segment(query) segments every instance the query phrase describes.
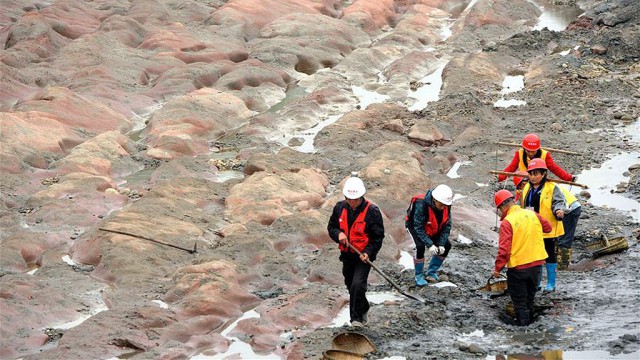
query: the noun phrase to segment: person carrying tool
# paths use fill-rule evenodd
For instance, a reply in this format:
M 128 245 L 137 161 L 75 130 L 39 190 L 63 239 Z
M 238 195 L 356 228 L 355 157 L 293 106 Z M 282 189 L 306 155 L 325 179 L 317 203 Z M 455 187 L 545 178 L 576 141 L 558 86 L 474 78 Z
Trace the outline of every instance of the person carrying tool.
M 451 227 L 451 207 L 453 200 L 453 192 L 449 186 L 442 184 L 425 193 L 412 198 L 405 219 L 405 227 L 415 244 L 414 258 L 415 280 L 417 286 L 424 286 L 428 283 L 436 283 L 440 280 L 437 273 L 451 249 L 449 238 Z M 426 248 L 431 256 L 425 279 L 424 268 Z
M 528 172 L 519 170 L 515 173 L 521 176 L 513 176 L 513 181 L 515 188 L 515 202 L 519 202 L 522 193 L 522 189 L 523 189 L 526 182 L 525 180 L 528 179 Z
M 531 133 L 524 136 L 521 144 L 523 148 L 516 151 L 511 162 L 503 171 L 506 172 L 513 172 L 517 170 L 523 171 L 527 171 L 529 163 L 532 159 L 538 158 L 543 160 L 549 170 L 561 179 L 567 181 L 576 181 L 577 177 L 567 172 L 555 163 L 551 155 L 547 150 L 541 149 L 541 142 L 539 136 Z M 500 174 L 498 177 L 498 181 L 503 181 L 506 179 L 506 175 Z
M 340 260 L 343 264 L 342 271 L 345 284 L 349 292 L 350 299 L 349 304 L 351 326 L 362 327 L 367 323 L 367 315 L 370 305 L 366 297 L 368 275 L 371 268 L 369 261 L 373 262 L 382 245 L 384 235 L 384 226 L 381 212 L 377 206 L 364 198 L 366 191 L 364 183 L 354 172 L 351 177 L 346 180 L 343 189 L 344 200 L 337 203 L 334 207 L 327 226 L 328 233 L 332 240 L 339 244 L 340 254 Z M 349 247 L 349 243 L 362 254 L 359 255 Z
M 528 326 L 533 319 L 535 295 L 545 260 L 548 256 L 543 239 L 543 233 L 549 233 L 552 229 L 551 224 L 539 214 L 531 210 L 523 209 L 517 205 L 513 194 L 507 190 L 502 189 L 495 193 L 494 202 L 501 215 L 501 222 L 499 230 L 499 247 L 494 266 L 493 277 L 499 279 L 501 270 L 507 266 L 507 286 L 514 306 L 517 326 Z
M 563 236 L 565 232 L 562 221 L 566 207 L 566 200 L 561 188 L 552 182 L 547 180 L 547 168 L 545 162 L 541 159 L 531 159 L 528 168 L 529 180 L 524 186 L 521 199 L 520 198 L 521 206 L 527 209 L 533 210 L 551 223 L 552 231 L 543 235 L 545 248 L 548 255 L 546 260 L 547 280 L 545 291 L 554 291 L 556 287 L 556 273 L 557 267 L 556 246 L 558 237 Z M 542 277 L 540 277 L 540 286 L 541 288 Z

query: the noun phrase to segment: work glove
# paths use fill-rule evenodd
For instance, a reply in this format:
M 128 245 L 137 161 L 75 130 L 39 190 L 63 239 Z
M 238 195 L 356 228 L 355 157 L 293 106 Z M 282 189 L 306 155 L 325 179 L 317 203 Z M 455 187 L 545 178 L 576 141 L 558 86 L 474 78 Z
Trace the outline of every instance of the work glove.
M 444 255 L 445 251 L 445 248 L 442 246 L 438 246 L 438 255 Z
M 431 255 L 437 255 L 439 250 L 438 251 L 438 247 L 434 245 L 432 245 L 428 250 Z

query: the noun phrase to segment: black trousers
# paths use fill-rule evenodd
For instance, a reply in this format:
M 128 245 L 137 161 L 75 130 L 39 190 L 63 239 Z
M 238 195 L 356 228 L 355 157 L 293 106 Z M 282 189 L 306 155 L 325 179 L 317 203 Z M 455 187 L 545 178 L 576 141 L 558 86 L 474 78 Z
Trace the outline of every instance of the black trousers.
M 556 249 L 558 237 L 555 238 L 544 238 L 544 243 L 545 249 L 548 255 L 548 258 L 546 259 L 546 263 L 557 263 L 557 258 Z
M 581 206 L 571 211 L 563 217 L 563 225 L 565 234 L 559 237 L 558 242 L 558 246 L 564 248 L 572 248 L 572 244 L 573 242 L 578 221 L 581 215 Z
M 342 271 L 344 278 L 345 284 L 349 292 L 350 298 L 349 306 L 350 310 L 350 322 L 357 321 L 363 322 L 365 314 L 369 311 L 370 305 L 366 297 L 368 276 L 371 268 L 371 266 L 361 261 L 357 255 L 353 256 L 342 256 L 343 267 Z
M 517 325 L 522 326 L 529 325 L 533 318 L 535 294 L 537 290 L 537 286 L 541 275 L 542 265 L 532 267 L 523 269 L 507 269 L 507 283 L 510 296 L 514 305 Z

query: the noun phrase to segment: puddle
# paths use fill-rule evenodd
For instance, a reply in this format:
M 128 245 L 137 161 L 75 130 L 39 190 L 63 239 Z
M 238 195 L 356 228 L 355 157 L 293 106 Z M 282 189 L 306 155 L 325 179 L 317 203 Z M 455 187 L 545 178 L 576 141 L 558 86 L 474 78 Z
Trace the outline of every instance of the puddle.
M 538 19 L 537 23 L 532 30 L 541 30 L 546 28 L 552 31 L 563 31 L 573 21 L 579 17 L 584 12 L 577 6 L 556 6 L 548 1 L 538 1 L 533 3 L 539 7 L 542 13 Z
M 404 300 L 404 298 L 396 293 L 392 292 L 371 292 L 366 295 L 369 302 L 373 305 L 378 305 L 383 303 L 386 301 L 395 301 Z M 337 316 L 331 324 L 326 327 L 332 328 L 346 326 L 350 325 L 350 316 L 348 304 L 339 312 Z
M 428 103 L 439 100 L 440 91 L 443 83 L 442 78 L 442 73 L 448 62 L 445 62 L 430 74 L 419 80 L 419 83 L 423 85 L 419 87 L 414 91 L 410 91 L 407 96 L 407 97 L 417 100 L 407 110 L 414 111 L 422 110 L 427 107 Z
M 403 265 L 403 271 L 406 270 L 414 270 L 413 256 L 408 252 L 406 251 L 401 251 L 401 255 L 399 260 L 398 262 L 402 267 Z
M 381 95 L 374 91 L 370 91 L 358 86 L 352 86 L 352 90 L 354 95 L 358 98 L 359 102 L 359 108 L 363 110 L 367 108 L 368 105 L 375 103 L 381 103 L 391 98 L 387 95 Z
M 452 167 L 447 173 L 446 176 L 453 179 L 462 177 L 457 173 L 457 172 L 462 165 L 469 165 L 473 162 L 471 161 L 463 161 L 459 162 L 456 162 Z
M 234 179 L 242 179 L 244 178 L 244 174 L 240 171 L 230 170 L 226 171 L 220 171 L 216 173 L 216 177 L 214 181 L 218 183 L 222 183 L 229 180 Z
M 294 150 L 305 153 L 315 153 L 314 140 L 317 135 L 321 130 L 330 125 L 336 122 L 342 115 L 333 115 L 321 121 L 313 127 L 303 132 L 285 136 L 285 137 L 281 142 L 283 145 L 288 146 L 289 141 L 294 138 L 298 138 L 302 140 L 302 144 L 298 146 L 289 146 Z
M 453 202 L 454 202 L 460 199 L 466 198 L 467 197 L 461 194 L 456 193 L 455 195 L 454 193 Z
M 611 355 L 609 352 L 601 350 L 574 351 L 552 350 L 548 350 L 535 354 L 518 353 L 505 355 L 488 355 L 484 360 L 502 360 L 506 359 L 521 360 L 531 359 L 548 360 L 597 360 L 601 359 L 618 360 L 636 360 L 640 358 L 640 352 L 635 352 L 627 354 Z
M 507 107 L 525 105 L 526 101 L 514 99 L 506 99 L 505 96 L 506 95 L 518 92 L 524 89 L 524 75 L 518 75 L 516 76 L 506 76 L 502 83 L 501 98 L 494 103 L 494 107 Z
M 455 284 L 450 282 L 444 281 L 442 281 L 437 283 L 429 285 L 431 287 L 441 288 L 450 287 L 459 287 Z
M 220 335 L 230 340 L 230 344 L 228 349 L 226 352 L 210 356 L 208 355 L 199 354 L 191 357 L 190 359 L 195 360 L 231 359 L 281 359 L 280 357 L 274 354 L 259 355 L 254 352 L 249 344 L 235 337 L 228 336 L 231 331 L 234 330 L 238 323 L 244 319 L 255 318 L 260 318 L 260 315 L 254 309 L 246 312 L 239 318 L 226 328 Z
M 479 187 L 488 187 L 489 185 L 490 184 L 484 183 L 480 183 L 476 182 L 475 184 Z
M 614 192 L 618 184 L 624 182 L 628 182 L 630 177 L 623 175 L 631 165 L 640 163 L 640 150 L 619 154 L 604 162 L 600 167 L 582 171 L 578 175 L 578 182 L 590 187 L 586 190 L 592 195 L 588 202 L 596 206 L 600 206 L 618 209 L 627 212 L 632 217 L 635 222 L 640 222 L 640 202 L 627 197 L 623 194 Z M 632 143 L 640 143 L 640 120 L 625 127 L 616 129 L 625 137 L 630 138 Z M 571 193 L 578 194 L 583 189 L 576 187 L 570 187 Z M 565 184 L 561 186 L 570 189 Z

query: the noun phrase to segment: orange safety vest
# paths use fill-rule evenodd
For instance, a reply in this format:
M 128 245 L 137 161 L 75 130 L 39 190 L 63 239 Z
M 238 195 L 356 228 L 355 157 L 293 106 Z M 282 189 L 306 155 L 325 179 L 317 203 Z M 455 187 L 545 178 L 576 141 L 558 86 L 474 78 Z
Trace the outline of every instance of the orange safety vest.
M 438 224 L 437 218 L 433 209 L 427 204 L 426 206 L 428 210 L 428 219 L 424 226 L 425 231 L 428 236 L 433 239 L 440 231 L 444 226 L 449 218 L 449 206 L 446 206 L 443 211 L 442 221 Z M 422 195 L 417 195 L 412 198 L 407 214 L 405 218 L 406 223 L 409 219 L 409 214 L 412 214 L 413 209 L 414 205 L 417 200 L 424 200 L 426 194 L 420 194 Z
M 347 235 L 348 240 L 358 251 L 363 252 L 369 241 L 368 235 L 365 233 L 366 223 L 365 218 L 371 203 L 365 199 L 366 206 L 349 227 L 348 220 L 348 213 L 345 205 L 339 218 L 339 226 L 342 232 Z M 355 252 L 345 245 L 339 244 L 340 251 L 345 252 Z
M 524 160 L 527 155 L 526 154 L 523 148 L 518 150 L 519 158 L 519 163 L 518 170 L 522 171 L 527 172 L 527 167 Z M 546 163 L 546 159 L 548 152 L 545 150 L 541 149 L 541 154 L 540 158 Z
M 535 213 L 530 210 L 522 209 L 520 206 L 514 205 L 509 210 L 504 220 L 510 224 L 513 232 L 510 257 L 506 267 L 511 268 L 527 264 L 537 261 L 546 259 L 548 256 L 544 246 L 542 226 Z

